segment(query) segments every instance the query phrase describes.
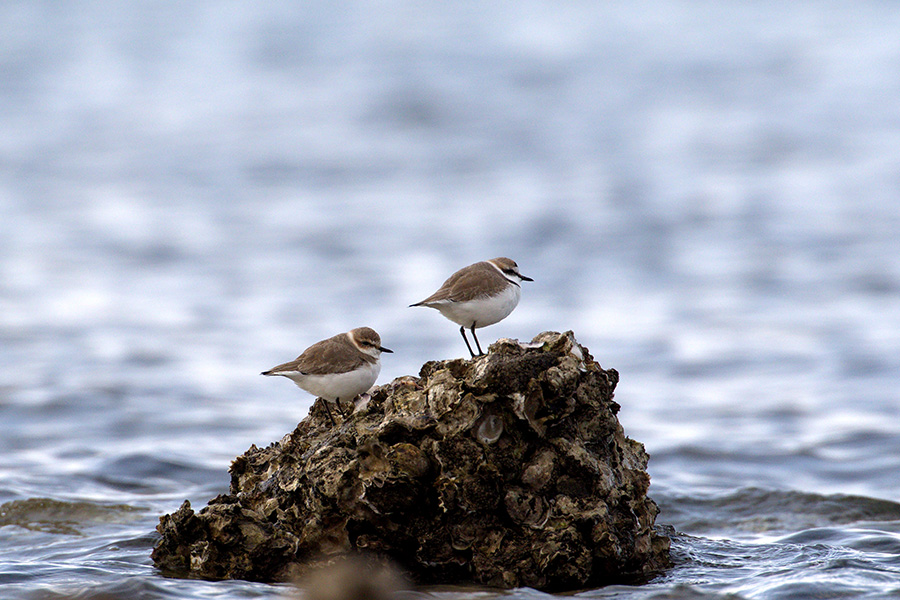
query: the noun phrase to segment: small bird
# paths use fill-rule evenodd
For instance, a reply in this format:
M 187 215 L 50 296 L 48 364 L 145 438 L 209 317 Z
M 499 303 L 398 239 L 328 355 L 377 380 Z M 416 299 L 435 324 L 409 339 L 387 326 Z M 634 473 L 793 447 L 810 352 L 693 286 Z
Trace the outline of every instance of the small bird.
M 325 408 L 330 420 L 335 423 L 328 406 L 328 402 L 334 402 L 343 416 L 340 399 L 352 400 L 372 387 L 381 370 L 380 356 L 382 352 L 392 353 L 390 349 L 382 347 L 379 333 L 368 327 L 360 327 L 318 342 L 309 347 L 295 360 L 279 365 L 260 374 L 268 376 L 280 375 L 289 378 L 300 388 L 326 401 Z
M 466 266 L 450 276 L 436 292 L 427 298 L 410 306 L 424 306 L 436 309 L 446 318 L 460 325 L 460 332 L 472 357 L 475 357 L 464 330 L 469 328 L 475 341 L 479 355 L 484 355 L 474 330 L 497 323 L 509 315 L 518 304 L 521 294 L 520 282 L 534 280 L 521 274 L 515 261 L 504 257 L 500 257 Z

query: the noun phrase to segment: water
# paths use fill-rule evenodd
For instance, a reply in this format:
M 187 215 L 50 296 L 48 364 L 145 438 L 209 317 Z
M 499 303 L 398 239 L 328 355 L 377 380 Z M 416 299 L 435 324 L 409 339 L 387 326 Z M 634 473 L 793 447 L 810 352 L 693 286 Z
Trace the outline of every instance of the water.
M 0 6 L 0 410 L 0 593 L 3 598 L 280 598 L 284 586 L 162 579 L 149 561 L 157 519 L 188 498 L 197 507 L 227 489 L 229 461 L 252 445 L 277 440 L 304 417 L 312 400 L 288 383 L 257 375 L 321 338 L 363 323 L 375 328 L 395 354 L 386 357 L 380 382 L 417 371 L 423 361 L 464 355 L 457 330 L 433 311 L 407 308 L 460 266 L 495 255 L 511 255 L 532 278 L 515 313 L 481 334 L 482 342 L 572 328 L 603 366 L 620 370 L 620 420 L 651 454 L 651 495 L 663 508 L 658 523 L 672 527 L 674 568 L 647 585 L 582 591 L 586 598 L 819 598 L 900 596 L 900 201 L 900 36 L 900 14 L 887 2 L 771 3 L 715 2 L 419 4 L 412 3 L 48 3 L 14 0 Z M 535 590 L 496 591 L 449 587 L 420 592 L 442 599 L 546 597 Z

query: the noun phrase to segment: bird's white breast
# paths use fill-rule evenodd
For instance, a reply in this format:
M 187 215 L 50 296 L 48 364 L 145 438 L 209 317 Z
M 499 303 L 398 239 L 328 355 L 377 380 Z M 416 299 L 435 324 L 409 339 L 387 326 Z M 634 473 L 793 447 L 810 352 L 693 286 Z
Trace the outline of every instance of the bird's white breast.
M 514 284 L 509 284 L 502 292 L 494 296 L 465 302 L 444 302 L 436 303 L 429 305 L 440 311 L 443 316 L 452 321 L 470 329 L 474 323 L 477 329 L 497 323 L 509 315 L 517 305 L 521 296 L 521 288 Z
M 366 363 L 358 369 L 343 373 L 316 375 L 304 375 L 299 373 L 292 375 L 288 375 L 299 387 L 312 394 L 332 402 L 336 399 L 349 400 L 369 390 L 374 384 L 380 372 L 381 365 L 380 360 L 373 363 Z

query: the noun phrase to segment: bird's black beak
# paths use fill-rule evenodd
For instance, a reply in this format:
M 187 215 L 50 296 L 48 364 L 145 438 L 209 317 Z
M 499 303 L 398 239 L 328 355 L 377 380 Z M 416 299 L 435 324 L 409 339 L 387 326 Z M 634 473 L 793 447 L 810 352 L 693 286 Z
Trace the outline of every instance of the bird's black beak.
M 535 281 L 533 279 L 520 274 L 519 275 L 519 276 L 522 280 L 531 282 Z
M 387 348 L 383 347 L 379 347 L 379 350 L 382 352 L 393 353 L 393 351 Z

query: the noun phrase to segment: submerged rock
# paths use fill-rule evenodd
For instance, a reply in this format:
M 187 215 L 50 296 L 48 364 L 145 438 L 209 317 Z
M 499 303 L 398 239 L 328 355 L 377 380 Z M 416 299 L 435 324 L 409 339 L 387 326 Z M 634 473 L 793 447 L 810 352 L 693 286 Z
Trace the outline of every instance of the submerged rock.
M 601 368 L 570 333 L 544 332 L 529 344 L 503 339 L 492 345 L 485 357 L 426 362 L 418 377 L 402 377 L 372 391 L 370 399 L 333 427 L 319 402 L 293 432 L 266 448 L 252 447 L 231 464 L 231 494 L 218 496 L 196 514 L 186 501 L 177 512 L 161 517 L 158 530 L 162 537 L 152 555 L 155 563 L 166 575 L 275 581 L 293 580 L 338 554 L 367 553 L 393 561 L 417 584 L 473 582 L 496 587 L 528 586 L 545 590 L 564 590 L 644 580 L 668 566 L 669 540 L 653 528 L 658 509 L 648 496 L 647 454 L 641 444 L 626 437 L 616 417 L 619 406 L 612 400 L 619 373 Z

